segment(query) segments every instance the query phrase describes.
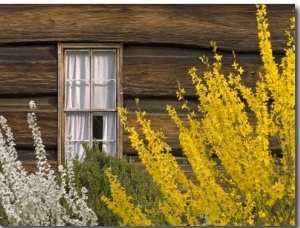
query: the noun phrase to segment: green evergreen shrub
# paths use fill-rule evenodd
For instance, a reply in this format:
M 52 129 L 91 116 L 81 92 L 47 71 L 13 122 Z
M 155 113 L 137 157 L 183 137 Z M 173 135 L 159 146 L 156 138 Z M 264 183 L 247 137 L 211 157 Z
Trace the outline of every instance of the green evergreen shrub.
M 112 173 L 118 176 L 128 195 L 132 196 L 134 204 L 142 205 L 145 210 L 150 210 L 150 214 L 153 214 L 153 219 L 157 222 L 154 224 L 164 225 L 168 225 L 163 215 L 156 213 L 159 202 L 163 200 L 163 197 L 159 187 L 153 181 L 148 172 L 140 167 L 135 163 L 126 161 L 126 157 L 120 158 L 108 155 L 106 153 L 99 150 L 99 146 L 97 142 L 95 142 L 92 148 L 88 148 L 85 144 L 84 146 L 86 151 L 86 157 L 84 161 L 80 163 L 75 158 L 74 163 L 74 167 L 76 188 L 80 191 L 81 187 L 86 187 L 88 190 L 88 206 L 93 209 L 97 216 L 99 225 L 110 225 L 108 226 L 120 225 L 122 219 L 117 215 L 112 212 L 100 198 L 102 196 L 110 197 L 111 194 L 110 189 L 110 185 L 107 176 L 103 173 L 106 168 L 111 167 Z

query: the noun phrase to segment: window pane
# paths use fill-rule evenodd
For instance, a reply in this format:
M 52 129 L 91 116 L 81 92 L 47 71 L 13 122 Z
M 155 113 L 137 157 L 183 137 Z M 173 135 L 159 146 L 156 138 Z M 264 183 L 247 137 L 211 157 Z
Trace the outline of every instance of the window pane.
M 93 138 L 96 139 L 103 139 L 103 116 L 97 116 L 93 115 Z
M 98 122 L 93 122 L 93 128 L 99 128 L 95 132 L 99 137 L 92 136 L 95 138 L 102 142 L 102 150 L 109 154 L 114 155 L 116 154 L 116 112 L 96 112 L 98 113 L 94 113 L 94 117 L 93 118 Z M 102 127 L 102 129 L 102 136 L 100 132 Z M 101 118 L 102 120 L 102 126 L 101 125 Z
M 78 153 L 79 157 L 83 157 L 85 152 L 81 144 L 82 144 L 83 140 L 89 144 L 90 134 L 89 113 L 81 112 L 73 112 L 71 113 L 67 113 L 66 118 L 66 125 L 65 138 L 67 142 L 70 134 L 72 138 L 70 141 L 73 146 L 74 152 L 73 150 L 73 154 L 75 157 Z
M 89 74 L 90 74 L 89 51 L 82 51 L 76 50 L 78 51 L 72 50 L 74 51 L 66 51 L 66 67 L 65 65 L 66 82 L 65 107 L 68 109 L 88 109 L 90 106 L 90 81 L 89 83 L 90 78 Z
M 89 131 L 89 113 L 83 112 L 68 112 L 66 116 L 66 122 L 67 124 L 66 129 L 66 133 L 68 137 L 69 133 L 72 137 L 72 140 L 86 140 L 90 138 Z
M 92 108 L 107 109 L 112 109 L 116 108 L 116 55 L 115 50 L 103 50 L 101 51 L 93 51 L 92 54 Z

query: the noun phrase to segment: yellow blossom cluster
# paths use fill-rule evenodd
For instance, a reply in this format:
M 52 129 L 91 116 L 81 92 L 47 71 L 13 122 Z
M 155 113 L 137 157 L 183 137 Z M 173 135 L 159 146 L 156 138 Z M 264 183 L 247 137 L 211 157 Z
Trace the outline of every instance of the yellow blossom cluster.
M 279 65 L 275 63 L 270 40 L 271 35 L 268 29 L 266 5 L 257 5 L 257 17 L 259 46 L 263 64 L 263 69 L 260 73 L 255 89 L 247 88 L 242 82 L 243 67 L 235 60 L 232 65 L 233 71 L 227 75 L 222 74 L 222 55 L 217 54 L 217 47 L 215 42 L 211 42 L 214 54 L 214 62 L 210 63 L 206 56 L 200 57 L 201 62 L 206 66 L 206 70 L 199 76 L 195 67 L 191 68 L 188 72 L 195 87 L 199 102 L 197 113 L 189 108 L 188 103 L 184 97 L 185 89 L 180 86 L 176 94 L 179 101 L 183 102 L 182 108 L 188 111 L 186 119 L 180 118 L 173 106 L 167 105 L 167 112 L 178 128 L 180 145 L 192 168 L 198 181 L 194 183 L 187 178 L 171 153 L 171 148 L 164 140 L 164 133 L 152 130 L 150 121 L 146 117 L 146 112 L 136 111 L 137 122 L 142 128 L 143 138 L 134 127 L 127 126 L 127 108 L 119 108 L 119 112 L 124 128 L 128 133 L 133 147 L 137 152 L 147 171 L 152 175 L 153 179 L 161 188 L 164 198 L 157 209 L 165 216 L 171 225 L 212 225 L 216 226 L 231 225 L 295 225 L 295 47 L 293 30 L 295 26 L 295 18 L 291 18 L 291 30 L 285 31 L 288 39 L 284 57 Z M 118 182 L 108 173 L 112 190 L 113 202 L 104 199 L 112 210 L 123 218 L 126 225 L 143 225 L 148 220 L 147 211 L 142 212 L 129 203 L 130 197 L 126 196 Z M 278 138 L 282 152 L 282 158 L 277 158 L 273 156 L 270 149 L 269 140 L 270 136 Z M 211 156 L 218 156 L 227 173 L 221 173 L 216 170 L 216 164 Z M 250 124 L 248 113 L 246 109 L 254 113 L 256 121 L 255 127 Z M 129 220 L 134 209 L 141 222 Z

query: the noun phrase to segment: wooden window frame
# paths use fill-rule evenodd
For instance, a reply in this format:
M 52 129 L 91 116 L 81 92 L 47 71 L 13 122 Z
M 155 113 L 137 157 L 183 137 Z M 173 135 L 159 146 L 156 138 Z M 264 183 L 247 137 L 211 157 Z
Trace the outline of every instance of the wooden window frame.
M 65 164 L 65 150 L 64 146 L 65 136 L 65 127 L 66 111 L 64 110 L 65 94 L 65 74 L 64 76 L 65 68 L 65 58 L 64 51 L 67 49 L 116 49 L 116 91 L 117 107 L 123 107 L 123 88 L 122 83 L 123 79 L 122 75 L 123 57 L 123 45 L 118 43 L 58 43 L 57 49 L 58 51 L 58 139 L 57 146 L 58 144 L 57 153 L 57 159 L 58 165 Z M 123 154 L 123 128 L 120 119 L 119 115 L 117 115 L 116 132 L 117 130 L 117 149 L 116 156 L 121 157 Z

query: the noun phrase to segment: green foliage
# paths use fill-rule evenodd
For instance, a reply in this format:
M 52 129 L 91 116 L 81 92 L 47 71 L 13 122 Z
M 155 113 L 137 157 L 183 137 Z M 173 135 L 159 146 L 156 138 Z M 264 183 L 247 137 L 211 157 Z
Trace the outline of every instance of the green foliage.
M 8 220 L 4 209 L 0 203 L 0 227 L 1 225 L 3 226 L 7 226 L 9 225 L 9 221 Z
M 153 216 L 152 218 L 155 224 L 164 225 L 168 225 L 165 218 L 161 214 L 157 214 L 155 209 L 158 208 L 158 204 L 162 199 L 162 195 L 158 186 L 153 181 L 148 172 L 144 170 L 136 164 L 131 162 L 128 162 L 125 157 L 121 158 L 110 156 L 105 153 L 100 151 L 97 143 L 95 142 L 92 148 L 87 148 L 85 145 L 86 155 L 85 160 L 81 163 L 75 160 L 74 163 L 74 167 L 76 187 L 79 191 L 83 187 L 88 188 L 88 206 L 93 209 L 97 216 L 99 225 L 120 225 L 122 219 L 107 208 L 106 204 L 99 199 L 102 196 L 110 197 L 111 194 L 109 181 L 104 172 L 107 168 L 111 168 L 113 174 L 118 176 L 122 185 L 126 190 L 126 191 L 133 199 L 133 203 L 141 205 L 143 209 L 152 211 Z

